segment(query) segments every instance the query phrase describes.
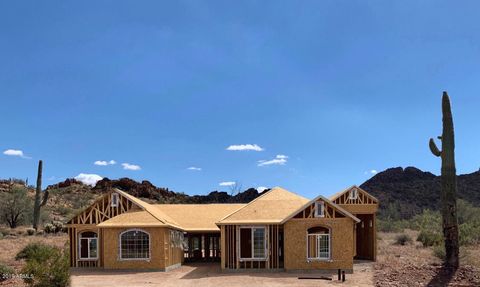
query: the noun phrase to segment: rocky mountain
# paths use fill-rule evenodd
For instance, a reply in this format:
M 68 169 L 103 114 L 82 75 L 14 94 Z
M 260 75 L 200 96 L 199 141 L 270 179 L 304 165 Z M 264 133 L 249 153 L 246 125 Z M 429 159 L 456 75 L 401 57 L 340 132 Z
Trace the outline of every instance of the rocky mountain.
M 97 194 L 102 194 L 109 191 L 114 188 L 118 188 L 134 196 L 145 200 L 152 203 L 245 203 L 249 202 L 257 197 L 261 194 L 256 189 L 252 188 L 246 190 L 235 194 L 231 194 L 221 191 L 213 191 L 206 195 L 197 195 L 191 196 L 183 193 L 171 191 L 167 188 L 157 187 L 150 182 L 145 180 L 141 182 L 138 182 L 129 178 L 122 178 L 114 180 L 104 178 L 96 183 L 95 187 L 90 187 L 74 179 L 68 179 L 63 182 L 48 186 L 47 189 L 53 193 L 62 194 L 66 192 L 70 193 L 79 191 Z
M 429 172 L 426 172 L 414 167 L 409 167 L 405 168 L 399 167 L 391 168 L 377 174 L 359 186 L 379 199 L 381 203 L 380 208 L 380 215 L 383 216 L 399 217 L 395 219 L 402 219 L 409 218 L 416 214 L 421 213 L 423 209 L 438 210 L 440 197 L 441 183 L 441 178 Z M 458 175 L 458 197 L 467 201 L 475 205 L 480 206 L 480 171 L 468 174 Z
M 148 181 L 138 182 L 128 178 L 113 179 L 103 178 L 93 187 L 84 184 L 74 179 L 69 179 L 47 187 L 50 195 L 47 206 L 50 210 L 50 216 L 54 218 L 67 218 L 92 202 L 99 196 L 114 188 L 118 188 L 135 196 L 152 203 L 247 203 L 262 194 L 253 188 L 234 194 L 221 191 L 213 191 L 206 195 L 195 195 L 191 196 L 186 194 L 172 191 L 167 188 L 157 187 Z M 377 174 L 359 186 L 380 199 L 380 217 L 390 216 L 394 219 L 406 219 L 427 209 L 438 210 L 440 195 L 440 177 L 428 172 L 422 171 L 414 167 L 398 167 L 388 169 Z M 458 197 L 480 207 L 480 171 L 458 176 Z M 0 191 L 7 190 L 9 185 L 16 180 L 0 180 Z M 34 190 L 29 186 L 32 196 Z M 26 184 L 20 181 L 15 184 Z

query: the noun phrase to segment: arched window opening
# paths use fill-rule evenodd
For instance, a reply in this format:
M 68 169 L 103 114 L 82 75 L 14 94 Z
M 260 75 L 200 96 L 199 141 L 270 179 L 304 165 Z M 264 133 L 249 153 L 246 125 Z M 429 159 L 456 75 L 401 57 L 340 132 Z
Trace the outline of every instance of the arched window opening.
M 331 252 L 330 249 L 330 231 L 327 227 L 317 226 L 311 228 L 307 230 L 307 260 L 326 260 L 330 259 Z
M 141 259 L 150 259 L 150 235 L 142 230 L 128 230 L 120 234 L 120 259 L 128 260 Z

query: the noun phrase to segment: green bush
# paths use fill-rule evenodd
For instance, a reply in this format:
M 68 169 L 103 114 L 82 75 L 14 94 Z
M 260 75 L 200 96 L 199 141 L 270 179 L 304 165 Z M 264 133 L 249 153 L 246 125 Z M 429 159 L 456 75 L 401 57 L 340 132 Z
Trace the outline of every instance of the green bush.
M 419 234 L 417 238 L 417 241 L 421 242 L 424 247 L 433 246 L 441 244 L 443 237 L 441 233 L 431 231 L 427 230 L 422 230 Z
M 472 223 L 464 223 L 459 226 L 459 236 L 460 244 L 461 246 L 466 245 L 473 245 L 479 243 L 480 243 L 480 226 L 477 226 Z
M 16 255 L 15 259 L 18 260 L 24 259 L 28 261 L 29 260 L 37 260 L 41 261 L 44 258 L 51 252 L 53 251 L 54 247 L 40 243 L 31 243 L 26 246 Z
M 410 236 L 406 234 L 400 234 L 395 237 L 395 244 L 400 245 L 404 245 L 408 244 L 412 242 L 412 240 Z
M 441 245 L 437 245 L 433 247 L 433 254 L 437 257 L 442 260 L 444 260 L 446 255 L 445 250 L 445 248 L 442 243 Z
M 69 285 L 69 257 L 67 249 L 63 250 L 57 247 L 37 243 L 34 245 L 32 244 L 23 249 L 16 257 L 26 259 L 26 264 L 22 270 L 22 274 L 29 274 L 22 280 L 26 283 L 34 287 L 63 287 Z
M 2 263 L 0 263 L 0 282 L 2 282 L 9 278 L 11 274 L 13 274 L 15 273 L 13 269 L 13 268 L 10 267 Z
M 408 227 L 407 221 L 399 220 L 393 220 L 389 218 L 385 219 L 377 219 L 377 230 L 381 231 L 382 232 L 401 232 L 406 228 Z

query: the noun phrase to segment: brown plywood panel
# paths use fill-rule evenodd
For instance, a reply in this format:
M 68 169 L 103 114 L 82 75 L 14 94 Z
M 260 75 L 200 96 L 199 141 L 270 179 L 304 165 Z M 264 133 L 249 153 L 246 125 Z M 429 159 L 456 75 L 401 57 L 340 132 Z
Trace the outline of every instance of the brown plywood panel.
M 292 219 L 285 223 L 284 227 L 285 239 L 284 245 L 285 257 L 285 269 L 289 270 L 304 269 L 353 269 L 353 264 L 354 244 L 353 220 L 346 218 L 321 218 L 299 219 Z M 307 260 L 307 229 L 316 226 L 322 226 L 330 229 L 330 244 L 331 260 L 323 260 L 311 261 Z

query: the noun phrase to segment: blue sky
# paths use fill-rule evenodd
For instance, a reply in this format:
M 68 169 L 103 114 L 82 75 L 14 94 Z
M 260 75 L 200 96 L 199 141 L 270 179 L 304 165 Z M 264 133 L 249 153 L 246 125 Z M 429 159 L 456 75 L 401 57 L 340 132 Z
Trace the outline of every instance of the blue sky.
M 35 179 L 37 160 L 44 159 L 44 185 L 85 173 L 115 178 L 129 177 L 190 194 L 204 194 L 216 189 L 229 190 L 221 182 L 239 182 L 244 188 L 282 186 L 305 196 L 328 195 L 354 184 L 360 184 L 377 171 L 396 166 L 413 166 L 439 174 L 440 161 L 428 151 L 428 139 L 441 133 L 440 93 L 446 89 L 451 96 L 456 130 L 457 168 L 459 173 L 475 172 L 480 166 L 478 115 L 480 100 L 480 23 L 478 19 L 479 3 L 474 1 L 457 4 L 453 1 L 79 1 L 2 1 L 0 5 L 0 127 L 3 132 L 0 143 L 0 176 Z M 248 144 L 257 150 L 227 150 L 228 146 Z M 100 166 L 93 162 L 111 160 L 117 163 Z

